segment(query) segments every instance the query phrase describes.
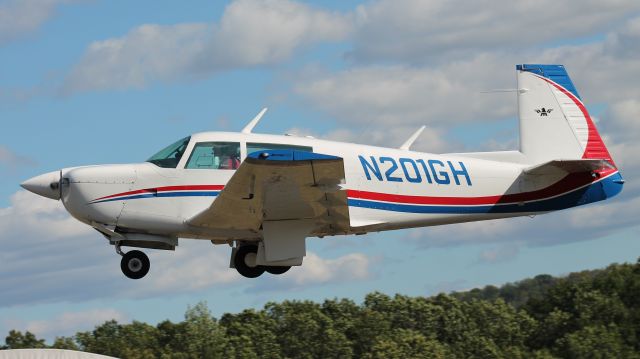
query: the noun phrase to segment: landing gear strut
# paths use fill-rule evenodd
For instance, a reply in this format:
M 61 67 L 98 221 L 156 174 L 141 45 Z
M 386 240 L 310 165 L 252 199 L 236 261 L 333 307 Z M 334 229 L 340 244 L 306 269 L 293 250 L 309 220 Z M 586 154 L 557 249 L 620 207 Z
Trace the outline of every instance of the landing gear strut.
M 116 245 L 116 252 L 122 256 L 121 261 L 121 269 L 124 275 L 131 279 L 138 279 L 142 278 L 149 272 L 150 266 L 150 260 L 146 254 L 138 250 L 133 250 L 126 253 L 122 252 L 119 245 Z

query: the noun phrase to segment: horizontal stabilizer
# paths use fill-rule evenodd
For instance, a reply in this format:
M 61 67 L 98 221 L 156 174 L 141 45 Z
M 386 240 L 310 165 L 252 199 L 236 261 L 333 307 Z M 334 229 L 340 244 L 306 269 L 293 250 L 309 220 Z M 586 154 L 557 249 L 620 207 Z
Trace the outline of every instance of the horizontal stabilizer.
M 611 163 L 606 160 L 600 159 L 578 159 L 576 160 L 555 160 L 544 163 L 540 165 L 533 166 L 525 169 L 523 173 L 530 175 L 546 175 L 555 173 L 559 171 L 563 171 L 567 173 L 571 173 L 592 172 L 602 170 L 614 169 L 615 168 Z

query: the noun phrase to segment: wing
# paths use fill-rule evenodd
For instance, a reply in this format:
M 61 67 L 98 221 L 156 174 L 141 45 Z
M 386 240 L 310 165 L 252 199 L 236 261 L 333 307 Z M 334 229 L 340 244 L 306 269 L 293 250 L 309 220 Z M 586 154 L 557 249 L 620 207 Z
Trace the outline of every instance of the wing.
M 608 161 L 600 159 L 579 159 L 575 160 L 555 160 L 544 163 L 540 165 L 533 166 L 525 169 L 524 173 L 528 175 L 545 175 L 555 173 L 562 171 L 568 173 L 591 172 L 599 170 L 604 170 L 614 168 Z
M 275 150 L 249 154 L 209 208 L 187 220 L 190 225 L 224 229 L 247 230 L 258 232 L 265 221 L 304 220 L 312 220 L 312 233 L 316 235 L 346 233 L 349 227 L 348 209 L 346 192 L 341 187 L 345 177 L 343 159 L 339 157 L 307 152 L 290 150 Z

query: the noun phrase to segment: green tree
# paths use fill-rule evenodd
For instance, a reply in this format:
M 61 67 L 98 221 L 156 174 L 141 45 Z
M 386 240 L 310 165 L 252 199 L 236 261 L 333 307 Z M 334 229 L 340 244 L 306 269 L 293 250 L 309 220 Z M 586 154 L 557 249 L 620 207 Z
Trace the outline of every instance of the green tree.
M 277 335 L 273 331 L 276 326 L 276 321 L 266 315 L 265 311 L 257 311 L 250 309 L 237 314 L 224 314 L 220 320 L 220 325 L 224 327 L 226 332 L 228 343 L 225 357 L 232 358 L 281 358 Z
M 60 349 L 75 350 L 79 350 L 79 348 L 75 341 L 72 337 L 56 337 L 53 344 L 50 348 Z
M 187 346 L 189 339 L 186 335 L 186 322 L 174 323 L 166 319 L 165 321 L 161 322 L 156 326 L 157 332 L 158 349 L 159 349 L 161 358 L 167 358 L 184 359 L 189 358 L 189 354 L 187 352 Z
M 125 358 L 163 358 L 167 359 L 224 358 L 479 358 L 541 359 L 562 358 L 640 358 L 640 260 L 634 264 L 613 264 L 602 270 L 585 271 L 558 278 L 543 275 L 506 285 L 426 298 L 400 295 L 390 296 L 377 292 L 367 295 L 361 305 L 345 299 L 326 300 L 321 304 L 308 301 L 285 301 L 281 303 L 269 303 L 261 310 L 245 310 L 236 314 L 224 314 L 218 323 L 203 302 L 187 309 L 184 321 L 177 323 L 164 321 L 155 326 L 135 321 L 129 324 L 107 321 L 91 331 L 78 333 L 73 337 L 57 337 L 52 347 L 81 350 Z M 45 342 L 31 333 L 11 330 L 2 349 L 45 347 Z
M 558 350 L 562 357 L 579 359 L 586 358 L 598 359 L 617 358 L 625 358 L 627 359 L 640 358 L 640 353 L 633 352 L 633 348 L 627 345 L 621 337 L 619 333 L 618 328 L 614 325 L 607 327 L 600 325 L 589 326 L 568 335 L 559 341 Z
M 38 339 L 32 332 L 26 331 L 23 335 L 21 331 L 11 330 L 8 335 L 5 339 L 6 349 L 17 349 L 40 348 L 46 348 L 45 339 Z
M 78 343 L 81 350 L 89 352 L 118 357 L 122 357 L 123 351 L 126 347 L 126 342 L 121 334 L 122 326 L 114 320 L 110 320 L 96 327 L 92 332 L 80 332 L 76 334 L 75 338 Z
M 360 357 L 366 353 L 370 353 L 378 338 L 387 336 L 391 330 L 391 324 L 387 319 L 385 315 L 377 311 L 365 307 L 354 320 L 353 332 L 351 338 L 353 342 L 353 351 L 356 357 Z
M 334 328 L 331 318 L 323 313 L 319 305 L 310 301 L 286 301 L 280 304 L 268 303 L 265 307 L 267 314 L 275 323 L 275 331 L 283 356 L 293 358 L 343 358 L 352 356 L 351 343 L 345 334 Z
M 158 339 L 157 341 L 158 334 L 156 328 L 148 324 L 136 321 L 134 321 L 130 324 L 122 326 L 120 334 L 125 344 L 125 348 L 123 348 L 121 356 L 124 358 L 147 359 L 152 359 L 158 357 L 160 353 Z
M 378 337 L 371 349 L 371 352 L 363 355 L 364 358 L 387 359 L 422 358 L 430 358 L 437 359 L 446 358 L 448 353 L 446 346 L 433 339 L 428 339 L 420 333 L 414 330 L 408 329 L 396 329 L 391 332 L 389 336 L 382 337 Z
M 187 309 L 185 316 L 184 337 L 187 341 L 186 350 L 190 358 L 223 358 L 226 344 L 226 339 L 224 329 L 220 327 L 208 308 L 206 302 L 201 302 Z

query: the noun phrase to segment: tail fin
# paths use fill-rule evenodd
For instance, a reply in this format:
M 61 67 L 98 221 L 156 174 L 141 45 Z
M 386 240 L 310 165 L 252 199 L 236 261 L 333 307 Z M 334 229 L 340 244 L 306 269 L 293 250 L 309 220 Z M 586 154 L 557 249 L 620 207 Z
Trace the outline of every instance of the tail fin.
M 520 151 L 533 163 L 541 163 L 558 159 L 601 159 L 615 165 L 575 87 L 562 65 L 526 65 L 516 65 L 518 82 L 518 96 L 520 127 Z

